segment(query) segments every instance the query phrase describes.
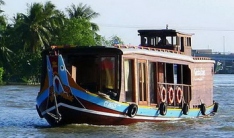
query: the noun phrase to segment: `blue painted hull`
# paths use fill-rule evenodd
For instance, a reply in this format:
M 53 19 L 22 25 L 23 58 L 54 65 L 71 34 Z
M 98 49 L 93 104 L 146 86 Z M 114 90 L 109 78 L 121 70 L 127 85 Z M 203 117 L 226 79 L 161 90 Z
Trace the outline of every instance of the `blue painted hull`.
M 128 117 L 127 113 L 130 103 L 117 102 L 113 100 L 100 96 L 100 95 L 82 91 L 74 88 L 71 88 L 73 96 L 74 97 L 72 102 L 63 98 L 62 96 L 57 95 L 57 108 L 55 105 L 54 101 L 50 102 L 50 97 L 48 91 L 44 91 L 41 95 L 37 97 L 37 103 L 40 112 L 45 119 L 52 125 L 62 125 L 74 123 L 84 123 L 102 125 L 124 125 L 132 123 L 141 122 L 156 122 L 174 120 L 179 120 L 185 118 L 194 118 L 212 115 L 214 114 L 213 110 L 214 104 L 206 108 L 206 115 L 202 115 L 200 108 L 193 109 L 189 109 L 187 115 L 183 115 L 182 109 L 176 108 L 178 109 L 168 106 L 165 115 L 160 115 L 160 108 L 151 106 L 150 107 L 144 106 L 138 106 L 137 114 L 132 117 Z M 56 115 L 56 110 L 58 110 L 61 116 L 61 120 L 56 123 L 56 118 L 51 116 L 50 114 Z

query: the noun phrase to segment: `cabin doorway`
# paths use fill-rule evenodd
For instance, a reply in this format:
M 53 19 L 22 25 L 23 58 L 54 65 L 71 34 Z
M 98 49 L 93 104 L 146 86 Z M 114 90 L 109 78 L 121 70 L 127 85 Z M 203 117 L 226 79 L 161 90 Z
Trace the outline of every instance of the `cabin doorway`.
M 139 104 L 141 104 L 146 105 L 147 103 L 147 88 L 146 84 L 147 84 L 146 82 L 147 78 L 146 73 L 147 75 L 146 68 L 146 61 L 144 60 L 139 60 L 138 63 L 138 86 L 139 94 L 138 92 L 139 100 Z
M 134 69 L 133 71 L 134 65 L 134 61 L 129 59 L 125 59 L 127 60 L 124 60 L 124 74 L 125 86 L 126 102 L 135 102 L 135 96 L 134 98 L 135 94 L 132 92 L 136 90 L 134 88 L 136 87 L 133 87 L 134 79 L 133 80 L 134 74 L 133 76 L 134 72 Z

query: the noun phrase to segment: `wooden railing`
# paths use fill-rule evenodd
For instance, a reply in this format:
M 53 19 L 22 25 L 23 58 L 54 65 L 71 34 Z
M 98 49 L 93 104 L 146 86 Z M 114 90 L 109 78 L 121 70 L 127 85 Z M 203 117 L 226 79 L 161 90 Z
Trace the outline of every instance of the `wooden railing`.
M 151 51 L 154 51 L 165 52 L 179 54 L 185 54 L 185 53 L 178 50 L 174 50 L 159 48 L 150 47 L 142 46 L 135 46 L 121 45 L 115 45 L 114 47 L 121 49 L 122 48 L 131 49 L 129 48 L 136 49 L 143 49 Z M 207 57 L 193 57 L 194 60 L 211 60 L 211 58 Z M 190 53 L 189 55 L 191 55 Z
M 168 83 L 164 83 L 158 82 L 158 94 L 159 96 L 163 96 L 162 94 L 162 90 L 165 89 L 166 91 L 166 103 L 171 106 L 181 106 L 185 103 L 189 103 L 190 102 L 192 97 L 191 96 L 191 85 L 181 84 Z M 179 99 L 178 99 L 180 95 L 177 93 L 180 88 L 182 92 L 182 96 L 179 98 L 181 98 L 181 102 L 178 102 Z M 171 96 L 172 102 L 168 101 L 168 96 Z M 170 94 L 171 89 L 172 91 Z
M 207 57 L 193 57 L 194 60 L 211 60 L 211 58 Z
M 181 54 L 185 54 L 182 52 L 173 50 L 158 48 L 151 47 L 141 46 L 133 46 L 121 45 L 117 45 L 114 47 L 118 48 L 122 48 L 131 49 L 129 48 L 138 49 L 143 49 L 151 51 L 168 52 L 171 53 Z

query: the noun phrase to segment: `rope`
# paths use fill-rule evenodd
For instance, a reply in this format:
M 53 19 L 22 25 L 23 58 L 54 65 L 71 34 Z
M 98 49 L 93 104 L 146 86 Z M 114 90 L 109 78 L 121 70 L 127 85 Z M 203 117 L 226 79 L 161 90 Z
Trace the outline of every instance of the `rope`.
M 56 115 L 52 113 L 47 112 L 47 114 L 51 116 L 53 118 L 54 118 L 57 123 L 62 119 L 62 117 L 60 113 L 59 112 L 58 108 L 57 99 L 54 91 L 53 93 L 54 99 L 56 111 Z
M 56 111 L 56 118 L 55 119 L 57 123 L 61 120 L 61 114 L 59 112 L 58 108 L 57 99 L 55 93 L 54 94 L 55 101 L 54 99 L 55 103 Z

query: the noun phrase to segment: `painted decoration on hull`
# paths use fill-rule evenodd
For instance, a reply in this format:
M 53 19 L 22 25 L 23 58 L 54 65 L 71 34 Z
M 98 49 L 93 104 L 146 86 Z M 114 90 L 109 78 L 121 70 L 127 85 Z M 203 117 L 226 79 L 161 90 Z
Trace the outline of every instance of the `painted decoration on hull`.
M 70 101 L 73 101 L 74 97 L 72 95 L 71 90 L 69 86 L 68 80 L 67 71 L 65 66 L 61 55 L 57 55 L 59 56 L 47 56 L 47 67 L 49 79 L 49 95 L 51 103 L 53 101 L 55 96 L 60 96 Z M 51 66 L 52 64 L 52 68 Z M 55 95 L 54 97 L 54 93 Z

